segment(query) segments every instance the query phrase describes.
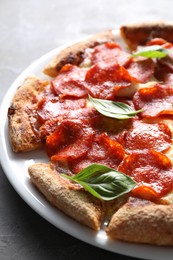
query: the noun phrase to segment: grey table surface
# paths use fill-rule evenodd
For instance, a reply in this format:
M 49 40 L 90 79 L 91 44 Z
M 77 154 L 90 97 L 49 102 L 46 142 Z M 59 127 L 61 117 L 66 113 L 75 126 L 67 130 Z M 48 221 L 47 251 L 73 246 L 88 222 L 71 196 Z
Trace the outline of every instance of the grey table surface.
M 173 21 L 173 2 L 170 0 L 97 0 L 31 0 L 0 0 L 0 100 L 1 102 L 8 89 L 17 76 L 29 65 L 35 60 L 52 49 L 70 41 L 80 39 L 81 37 L 123 24 L 135 22 L 166 20 Z M 46 221 L 30 208 L 20 197 L 8 181 L 1 167 L 0 168 L 0 260 L 22 260 L 73 259 L 94 259 L 102 257 L 102 259 L 119 259 L 129 260 L 134 258 L 106 251 L 83 242 L 63 232 Z

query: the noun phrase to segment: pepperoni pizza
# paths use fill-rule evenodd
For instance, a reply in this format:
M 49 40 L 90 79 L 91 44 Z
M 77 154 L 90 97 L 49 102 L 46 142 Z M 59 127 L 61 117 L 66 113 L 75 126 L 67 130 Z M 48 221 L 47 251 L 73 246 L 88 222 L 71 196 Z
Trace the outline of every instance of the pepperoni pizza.
M 12 101 L 8 112 L 9 122 L 9 134 L 13 151 L 18 152 L 31 151 L 37 149 L 45 149 L 49 163 L 42 162 L 31 165 L 28 170 L 32 182 L 46 198 L 50 203 L 77 221 L 95 230 L 99 230 L 103 226 L 109 239 L 116 239 L 129 242 L 145 243 L 159 245 L 173 245 L 173 146 L 172 142 L 173 134 L 173 24 L 162 24 L 149 24 L 122 26 L 120 29 L 121 43 L 111 30 L 96 35 L 67 48 L 59 53 L 44 69 L 44 73 L 49 76 L 47 80 L 32 76 L 28 77 L 17 91 Z

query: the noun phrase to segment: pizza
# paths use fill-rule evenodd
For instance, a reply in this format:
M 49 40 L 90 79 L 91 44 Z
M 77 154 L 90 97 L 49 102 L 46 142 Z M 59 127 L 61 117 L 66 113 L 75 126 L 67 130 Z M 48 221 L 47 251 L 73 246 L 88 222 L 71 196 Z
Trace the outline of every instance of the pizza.
M 8 127 L 11 146 L 13 151 L 19 153 L 43 149 L 47 157 L 47 163 L 39 162 L 29 166 L 28 171 L 31 181 L 49 202 L 59 210 L 83 225 L 96 231 L 102 228 L 109 239 L 156 245 L 173 245 L 173 101 L 173 25 L 165 23 L 144 24 L 120 26 L 118 37 L 114 30 L 108 30 L 90 37 L 63 50 L 47 64 L 43 71 L 46 76 L 42 78 L 32 75 L 28 76 L 23 83 L 16 91 L 8 111 Z

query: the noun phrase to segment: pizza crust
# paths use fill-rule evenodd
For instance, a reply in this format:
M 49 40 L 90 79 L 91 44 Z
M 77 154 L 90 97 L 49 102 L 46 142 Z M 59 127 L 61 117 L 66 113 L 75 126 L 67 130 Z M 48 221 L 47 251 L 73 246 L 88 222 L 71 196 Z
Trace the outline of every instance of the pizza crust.
M 115 41 L 115 37 L 112 31 L 108 30 L 103 32 L 96 34 L 88 39 L 75 44 L 68 47 L 60 52 L 57 56 L 52 59 L 44 69 L 43 72 L 47 75 L 51 77 L 55 77 L 58 75 L 58 71 L 63 67 L 63 65 L 70 63 L 69 64 L 79 65 L 82 62 L 85 49 L 94 47 L 95 46 L 105 42 L 111 41 Z
M 127 44 L 128 46 L 131 50 L 135 50 L 139 45 L 145 45 L 147 41 L 152 39 L 155 38 L 162 38 L 168 41 L 169 42 L 173 42 L 173 23 L 171 23 L 157 22 L 159 23 L 153 22 L 149 23 L 143 23 L 127 25 L 123 26 L 120 28 L 120 32 L 121 36 Z
M 29 110 L 31 111 L 33 107 L 38 101 L 39 94 L 46 88 L 49 83 L 50 82 L 46 81 L 34 76 L 29 76 L 24 82 L 18 89 L 14 97 L 8 110 L 9 134 L 12 148 L 14 152 L 28 151 L 37 149 L 37 148 L 41 147 L 41 141 L 36 131 L 32 127 L 30 121 L 30 117 Z
M 108 226 L 106 230 L 108 236 L 112 239 L 116 239 L 128 242 L 145 243 L 155 245 L 173 245 L 173 205 L 159 205 L 152 202 L 141 199 L 130 198 L 127 203 L 118 210 L 112 217 Z
M 29 172 L 31 179 L 32 183 L 37 187 L 50 203 L 62 211 L 67 215 L 78 221 L 78 222 L 95 230 L 99 230 L 104 213 L 104 208 L 102 202 L 86 192 L 82 188 L 77 185 L 73 184 L 64 178 L 59 175 L 55 170 L 53 170 L 49 164 L 42 163 L 38 163 L 29 167 Z

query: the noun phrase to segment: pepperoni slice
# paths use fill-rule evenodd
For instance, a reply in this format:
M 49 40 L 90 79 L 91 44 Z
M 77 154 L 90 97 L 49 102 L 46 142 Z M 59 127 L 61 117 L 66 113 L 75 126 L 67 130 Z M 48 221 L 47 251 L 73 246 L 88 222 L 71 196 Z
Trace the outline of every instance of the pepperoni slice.
M 170 53 L 169 55 L 159 60 L 158 63 L 161 64 L 166 67 L 169 71 L 169 72 L 173 73 L 173 54 L 171 55 Z M 173 52 L 173 47 L 172 50 Z
M 173 72 L 173 44 L 161 38 L 155 38 L 153 39 L 146 44 L 149 45 L 160 45 L 164 48 L 169 50 L 171 51 L 169 51 L 167 56 L 161 59 L 159 59 L 158 58 L 157 63 L 162 65 L 166 67 L 169 71 L 169 72 Z
M 48 154 L 51 158 L 51 162 L 52 161 L 57 164 L 60 162 L 61 163 L 68 163 L 68 162 L 76 159 L 86 154 L 87 152 L 90 148 L 92 143 L 93 135 L 93 130 L 87 126 L 83 125 L 82 121 L 78 120 L 70 120 L 66 119 L 68 120 L 63 120 L 58 126 L 55 132 L 47 137 L 46 141 L 46 145 Z
M 107 166 L 112 168 L 117 169 L 118 166 L 123 159 L 125 155 L 125 153 L 123 147 L 117 142 L 110 139 L 106 133 L 101 133 L 103 134 L 98 135 L 97 134 L 93 140 L 91 148 L 85 156 L 74 162 L 70 165 L 71 169 L 74 173 L 76 173 L 93 163 L 97 163 L 106 165 Z
M 39 130 L 39 134 L 42 141 L 45 141 L 47 136 L 53 133 L 57 128 L 58 123 L 63 120 L 62 119 L 61 117 L 57 117 L 55 118 L 50 120 L 44 121 L 46 122 L 42 125 L 41 126 Z
M 170 86 L 173 86 L 173 73 L 168 73 L 164 75 L 164 84 L 166 84 Z
M 143 88 L 139 90 L 134 94 L 133 101 L 136 110 L 137 109 L 143 109 L 143 111 L 141 114 L 142 117 L 150 118 L 155 117 L 157 117 L 161 115 L 173 115 L 173 88 L 172 88 L 167 85 L 161 85 L 157 84 L 150 88 Z
M 82 108 L 73 110 L 69 110 L 65 113 L 61 115 L 54 118 L 52 118 L 46 121 L 45 122 L 40 128 L 40 136 L 42 140 L 45 140 L 47 136 L 53 133 L 56 129 L 58 124 L 67 119 L 74 120 L 79 119 L 86 123 L 87 121 L 87 125 L 91 125 L 91 126 L 95 125 L 98 120 L 99 118 L 100 120 L 100 115 L 94 108 L 90 107 L 85 107 L 87 108 Z
M 169 158 L 163 154 L 153 150 L 143 152 L 133 153 L 124 159 L 122 163 L 119 167 L 118 170 L 132 177 L 138 184 L 138 185 L 134 191 L 134 194 L 145 198 L 145 189 L 151 190 L 150 194 L 154 195 L 158 198 L 163 196 L 168 193 L 172 189 L 173 185 L 173 168 L 171 162 Z
M 79 98 L 88 96 L 87 95 L 87 93 L 83 84 L 83 81 L 85 77 L 86 71 L 86 69 L 77 67 L 77 66 L 69 64 L 66 64 L 61 70 L 59 74 L 56 78 L 56 79 L 52 81 L 52 87 L 54 92 L 62 98 L 67 97 L 74 97 Z
M 123 52 L 120 47 L 120 46 L 113 42 L 107 42 L 109 43 L 102 44 L 95 47 L 91 55 L 91 62 L 92 64 L 101 63 L 109 64 L 112 63 L 117 63 L 121 66 L 125 66 L 129 64 L 131 61 L 130 54 L 126 53 L 128 52 Z
M 170 73 L 168 69 L 164 66 L 160 64 L 157 63 L 157 66 L 155 67 L 154 76 L 157 80 L 162 82 L 165 83 L 166 79 L 168 73 Z
M 58 116 L 64 115 L 66 113 L 71 110 L 75 110 L 77 109 L 86 107 L 86 99 L 80 98 L 82 99 L 61 99 L 58 97 L 55 97 L 51 98 L 46 98 L 42 99 L 38 105 L 37 112 L 38 117 L 39 121 L 40 121 L 44 123 L 47 119 L 48 120 L 52 119 Z
M 158 63 L 157 62 L 157 66 L 155 68 L 154 77 L 158 80 L 162 82 L 162 83 L 166 85 L 173 86 L 173 73 L 170 72 L 169 68 L 168 68 L 162 64 Z
M 165 39 L 161 38 L 154 38 L 148 42 L 147 43 L 146 45 L 148 46 L 155 45 L 163 45 L 167 43 L 167 41 Z
M 138 80 L 139 82 L 144 83 L 148 82 L 150 79 L 154 72 L 154 63 L 152 59 L 140 59 L 136 61 L 133 61 L 127 69 L 130 75 Z
M 85 80 L 86 85 L 85 86 L 88 91 L 93 97 L 105 99 L 114 99 L 114 97 L 117 91 L 117 89 L 125 87 L 129 87 L 134 80 L 135 82 L 135 79 L 131 77 L 127 70 L 123 67 L 117 64 L 109 64 L 107 65 L 99 63 L 91 67 L 88 71 L 86 75 Z
M 172 136 L 171 132 L 169 128 L 166 124 L 162 123 L 145 123 L 141 121 L 137 120 L 136 119 L 133 123 L 132 128 L 128 131 L 126 133 L 124 139 L 124 147 L 126 151 L 126 152 L 130 153 L 133 151 L 137 151 L 145 149 L 148 150 L 154 149 L 155 150 L 161 152 L 165 151 L 170 148 L 170 145 Z

